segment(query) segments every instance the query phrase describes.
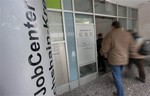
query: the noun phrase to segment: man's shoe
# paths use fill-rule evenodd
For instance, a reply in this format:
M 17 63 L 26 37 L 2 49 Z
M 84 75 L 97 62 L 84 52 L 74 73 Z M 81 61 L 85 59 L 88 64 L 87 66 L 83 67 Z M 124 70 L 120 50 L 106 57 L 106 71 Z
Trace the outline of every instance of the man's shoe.
M 146 80 L 139 77 L 136 77 L 136 79 L 144 83 L 146 82 Z
M 113 92 L 113 96 L 118 96 L 117 92 L 115 92 L 117 91 Z

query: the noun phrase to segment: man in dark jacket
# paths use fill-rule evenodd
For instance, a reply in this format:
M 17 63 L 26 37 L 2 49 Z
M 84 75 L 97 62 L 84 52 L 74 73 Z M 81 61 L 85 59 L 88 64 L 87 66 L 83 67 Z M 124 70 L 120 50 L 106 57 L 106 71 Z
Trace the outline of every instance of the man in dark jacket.
M 98 69 L 100 69 L 100 71 L 105 72 L 106 72 L 105 60 L 103 59 L 105 59 L 104 56 L 103 57 L 100 53 L 100 50 L 102 46 L 103 35 L 100 33 L 97 35 L 97 46 L 98 60 Z

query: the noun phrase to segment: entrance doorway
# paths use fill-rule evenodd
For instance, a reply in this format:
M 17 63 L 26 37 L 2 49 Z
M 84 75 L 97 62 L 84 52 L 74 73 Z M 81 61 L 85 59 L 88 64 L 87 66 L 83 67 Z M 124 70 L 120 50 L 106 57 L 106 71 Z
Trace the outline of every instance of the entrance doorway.
M 104 37 L 111 29 L 111 23 L 115 20 L 117 19 L 114 18 L 102 17 L 96 16 L 96 34 L 101 33 L 102 33 Z
M 96 20 L 95 18 L 96 22 L 96 34 L 97 36 L 100 32 L 102 34 L 102 38 L 104 38 L 106 35 L 111 29 L 111 25 L 114 20 L 117 20 L 114 18 L 102 17 L 96 16 Z M 101 54 L 98 54 L 99 50 L 97 50 L 97 57 L 98 71 L 100 76 L 110 71 L 110 66 L 107 61 L 107 58 L 104 58 L 99 55 Z M 100 43 L 97 44 L 97 49 L 99 49 L 99 45 Z M 100 37 L 97 37 L 97 41 L 99 42 L 98 38 Z

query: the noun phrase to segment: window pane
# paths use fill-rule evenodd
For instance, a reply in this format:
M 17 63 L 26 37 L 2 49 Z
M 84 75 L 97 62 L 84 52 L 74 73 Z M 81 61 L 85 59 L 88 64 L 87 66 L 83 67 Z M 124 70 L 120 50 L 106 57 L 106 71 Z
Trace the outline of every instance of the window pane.
M 49 27 L 49 30 L 51 35 L 49 36 L 51 36 L 51 40 L 52 42 L 56 41 L 60 41 L 64 40 L 64 35 L 62 21 L 62 14 L 59 12 L 54 12 L 50 11 L 52 12 L 48 12 Z
M 133 18 L 137 18 L 138 16 L 138 11 L 135 9 L 133 9 L 133 13 L 131 14 L 133 14 Z
M 66 60 L 66 55 L 65 44 L 64 43 L 60 43 L 58 44 L 52 44 L 52 53 L 54 65 L 54 68 L 56 80 L 56 85 L 57 87 L 62 85 L 68 83 L 68 73 L 67 69 L 68 71 Z
M 96 63 L 95 62 L 81 67 L 80 68 L 80 77 L 83 77 L 89 74 L 96 72 Z
M 138 31 L 137 24 L 138 24 L 136 19 L 129 19 L 128 22 L 128 29 L 131 29 L 135 31 L 136 33 Z
M 78 78 L 78 73 L 77 60 L 76 49 L 75 36 L 74 25 L 73 14 L 71 13 L 66 13 L 64 14 L 65 18 L 66 31 L 67 39 L 67 44 L 68 50 L 69 62 L 70 76 L 70 81 L 77 80 Z
M 132 9 L 130 8 L 128 8 L 128 17 L 130 17 L 131 19 L 132 15 Z
M 61 9 L 61 0 L 46 0 L 47 8 L 48 8 Z
M 93 5 L 92 0 L 74 0 L 75 7 L 75 11 L 87 12 L 91 12 L 92 14 L 93 10 L 92 3 Z
M 138 13 L 137 9 L 135 9 L 129 8 L 128 11 L 128 17 L 133 18 L 137 18 Z
M 82 23 L 87 24 L 94 23 L 93 16 L 89 15 L 85 15 L 77 14 L 75 15 L 76 19 L 76 23 Z
M 138 22 L 137 24 L 138 21 L 135 19 L 133 19 L 133 28 L 136 33 L 138 30 L 138 24 L 137 26 Z
M 127 20 L 123 18 L 119 18 L 119 22 L 120 22 L 122 27 L 126 30 L 127 28 Z
M 118 15 L 121 16 L 126 17 L 126 11 L 127 13 L 126 8 L 127 7 L 120 6 L 118 6 Z
M 99 2 L 99 0 L 94 0 L 95 2 L 95 12 L 101 14 L 105 14 L 106 13 L 105 10 L 105 3 L 103 2 Z
M 106 1 L 104 2 L 103 0 L 103 2 L 99 0 L 94 0 L 95 2 L 95 13 L 104 14 L 116 16 L 117 14 L 117 9 L 116 5 Z
M 72 0 L 63 0 L 63 6 L 65 10 L 72 10 Z

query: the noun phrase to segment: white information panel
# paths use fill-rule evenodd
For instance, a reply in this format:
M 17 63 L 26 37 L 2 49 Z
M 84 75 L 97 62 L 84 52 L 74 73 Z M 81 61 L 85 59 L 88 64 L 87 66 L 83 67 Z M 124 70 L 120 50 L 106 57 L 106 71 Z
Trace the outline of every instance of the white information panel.
M 66 55 L 65 44 L 63 43 L 54 43 L 56 44 L 52 44 L 52 53 L 54 65 L 54 70 L 56 70 L 58 71 L 55 71 L 56 85 L 58 87 L 64 84 L 68 83 L 68 77 L 67 68 Z
M 77 38 L 76 36 L 77 42 L 77 48 L 78 62 L 79 66 L 85 65 L 90 63 L 91 62 L 96 61 L 95 56 L 95 47 L 94 32 L 94 26 L 92 25 L 78 24 L 76 29 L 77 31 Z

